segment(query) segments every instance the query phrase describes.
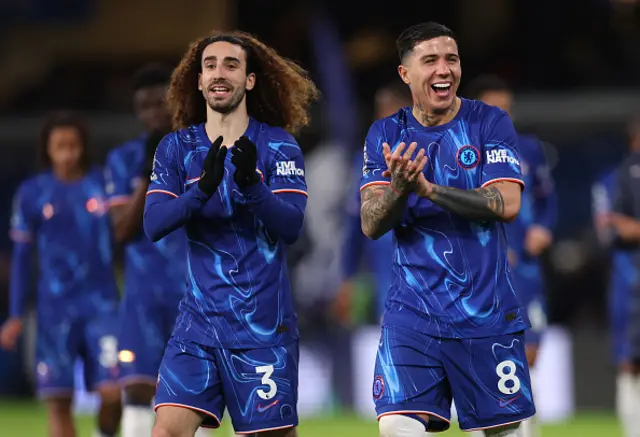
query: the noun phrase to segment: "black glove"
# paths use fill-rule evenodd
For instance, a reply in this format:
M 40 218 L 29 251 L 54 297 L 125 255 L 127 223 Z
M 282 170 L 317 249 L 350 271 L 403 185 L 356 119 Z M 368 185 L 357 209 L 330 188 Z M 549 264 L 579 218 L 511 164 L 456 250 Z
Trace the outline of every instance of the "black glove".
M 198 186 L 203 193 L 210 197 L 215 193 L 224 176 L 224 163 L 228 149 L 225 147 L 220 147 L 224 138 L 220 135 L 214 142 L 208 152 L 203 163 L 202 170 Z
M 150 176 L 153 170 L 154 159 L 155 157 L 155 153 L 159 143 L 163 138 L 165 134 L 159 131 L 155 131 L 150 133 L 145 142 L 145 156 L 143 172 L 144 176 Z
M 239 188 L 245 188 L 260 182 L 261 179 L 256 170 L 257 162 L 257 151 L 256 146 L 247 136 L 243 136 L 234 143 L 234 146 L 232 152 L 232 162 L 236 168 L 234 179 Z

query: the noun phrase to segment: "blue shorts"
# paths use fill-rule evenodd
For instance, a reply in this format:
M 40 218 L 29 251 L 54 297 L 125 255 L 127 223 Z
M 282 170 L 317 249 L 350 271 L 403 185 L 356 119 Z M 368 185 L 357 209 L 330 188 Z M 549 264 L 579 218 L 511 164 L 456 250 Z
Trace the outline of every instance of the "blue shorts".
M 635 267 L 632 258 L 626 253 L 614 253 L 612 260 L 609 288 L 609 314 L 614 360 L 617 364 L 621 364 L 630 360 L 631 349 L 629 323 L 630 325 L 630 307 L 632 295 L 632 290 L 637 287 L 640 276 Z
M 527 314 L 531 324 L 531 327 L 525 331 L 525 341 L 526 345 L 539 346 L 543 334 L 547 327 L 547 320 L 546 301 L 544 291 L 544 281 L 542 269 L 538 261 L 520 264 L 512 268 L 512 277 L 514 281 L 516 292 L 521 303 L 527 310 Z
M 165 406 L 180 406 L 203 413 L 205 417 L 201 427 L 219 428 L 226 407 L 231 417 L 236 432 L 251 433 L 288 428 L 297 426 L 298 366 L 299 354 L 298 341 L 272 348 L 235 350 L 207 347 L 174 336 L 169 341 L 159 372 L 155 409 Z
M 443 431 L 449 428 L 452 398 L 455 398 L 460 428 L 467 431 L 489 428 L 525 420 L 535 414 L 535 410 L 522 332 L 486 338 L 460 339 L 435 338 L 408 328 L 399 326 L 383 326 L 377 356 L 373 387 L 373 397 L 378 418 L 390 414 L 416 414 L 425 413 L 430 415 L 427 432 Z
M 118 375 L 118 346 L 115 328 L 117 324 L 117 315 L 114 306 L 113 310 L 88 320 L 84 319 L 62 319 L 49 323 L 49 318 L 38 318 L 36 349 L 36 374 L 38 393 L 42 398 L 65 396 L 72 396 L 74 389 L 75 362 L 78 358 L 82 359 L 84 366 L 84 376 L 87 390 L 92 391 L 96 389 L 98 385 L 108 382 L 116 382 Z
M 118 338 L 120 353 L 120 383 L 124 385 L 142 383 L 156 384 L 158 372 L 167 343 L 172 333 L 178 313 L 179 300 L 168 300 L 164 302 L 142 299 L 140 295 L 125 295 L 120 305 L 119 318 L 119 324 L 120 334 Z

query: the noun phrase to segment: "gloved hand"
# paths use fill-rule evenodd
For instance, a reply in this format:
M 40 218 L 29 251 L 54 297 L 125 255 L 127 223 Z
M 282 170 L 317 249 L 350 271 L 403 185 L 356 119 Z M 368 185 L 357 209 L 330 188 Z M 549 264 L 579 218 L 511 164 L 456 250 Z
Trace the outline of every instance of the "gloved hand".
M 208 152 L 203 163 L 202 171 L 198 185 L 201 191 L 210 197 L 215 193 L 224 176 L 224 163 L 228 149 L 225 147 L 220 147 L 223 141 L 223 137 L 219 136 L 214 142 Z
M 151 175 L 153 168 L 155 153 L 159 143 L 163 138 L 166 134 L 159 131 L 155 131 L 150 133 L 145 142 L 145 165 L 143 169 L 143 175 L 146 177 Z
M 241 136 L 234 144 L 232 151 L 232 162 L 236 168 L 234 175 L 234 179 L 238 187 L 242 189 L 258 183 L 261 179 L 256 170 L 257 162 L 257 152 L 256 145 L 247 136 Z

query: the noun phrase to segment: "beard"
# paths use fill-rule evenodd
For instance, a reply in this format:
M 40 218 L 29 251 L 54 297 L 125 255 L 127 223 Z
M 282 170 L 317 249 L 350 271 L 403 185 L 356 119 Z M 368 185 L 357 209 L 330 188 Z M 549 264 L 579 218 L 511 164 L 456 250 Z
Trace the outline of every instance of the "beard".
M 214 111 L 223 114 L 228 114 L 234 111 L 239 105 L 243 99 L 246 93 L 246 88 L 239 88 L 234 90 L 230 98 L 226 101 L 218 101 L 213 98 L 209 98 L 207 101 L 208 106 Z

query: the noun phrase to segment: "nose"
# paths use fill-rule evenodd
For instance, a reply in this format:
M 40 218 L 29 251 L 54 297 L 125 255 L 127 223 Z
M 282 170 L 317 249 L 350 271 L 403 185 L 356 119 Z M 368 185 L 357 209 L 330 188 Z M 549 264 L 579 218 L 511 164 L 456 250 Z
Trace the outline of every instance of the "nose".
M 437 64 L 436 69 L 436 74 L 440 76 L 448 76 L 450 73 L 450 69 L 447 63 L 444 59 L 440 59 Z

